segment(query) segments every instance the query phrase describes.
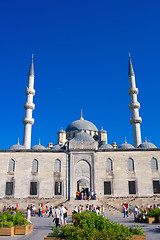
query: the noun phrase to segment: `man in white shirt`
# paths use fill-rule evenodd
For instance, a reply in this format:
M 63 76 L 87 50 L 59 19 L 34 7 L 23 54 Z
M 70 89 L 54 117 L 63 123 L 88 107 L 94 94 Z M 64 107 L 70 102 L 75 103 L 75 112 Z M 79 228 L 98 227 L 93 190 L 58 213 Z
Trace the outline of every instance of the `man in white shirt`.
M 64 214 L 66 211 L 66 210 L 63 205 L 64 204 L 61 204 L 60 213 L 60 217 L 62 228 L 64 225 Z
M 55 210 L 55 221 L 56 227 L 60 227 L 59 221 L 60 215 L 60 211 L 56 205 Z

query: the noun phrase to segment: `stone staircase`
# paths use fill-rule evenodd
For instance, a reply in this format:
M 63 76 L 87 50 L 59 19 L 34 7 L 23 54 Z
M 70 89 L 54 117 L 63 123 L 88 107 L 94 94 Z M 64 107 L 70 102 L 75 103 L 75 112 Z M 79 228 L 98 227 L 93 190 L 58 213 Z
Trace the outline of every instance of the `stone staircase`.
M 76 205 L 77 208 L 79 205 L 83 205 L 84 209 L 86 208 L 86 205 L 91 205 L 93 204 L 95 206 L 99 206 L 103 205 L 105 209 L 105 212 L 109 212 L 107 211 L 111 212 L 120 213 L 121 211 L 115 207 L 111 205 L 106 202 L 103 202 L 99 200 L 71 200 L 73 201 L 68 201 L 65 203 L 64 204 L 68 209 L 68 214 L 71 215 Z

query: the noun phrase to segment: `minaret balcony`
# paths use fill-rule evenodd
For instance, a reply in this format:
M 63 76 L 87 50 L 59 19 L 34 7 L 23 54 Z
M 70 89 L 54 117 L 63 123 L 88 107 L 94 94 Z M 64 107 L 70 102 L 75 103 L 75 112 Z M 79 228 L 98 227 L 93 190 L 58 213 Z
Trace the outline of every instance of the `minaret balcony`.
M 28 88 L 28 86 L 25 92 L 26 95 L 29 95 L 30 94 L 34 96 L 35 94 L 35 90 L 31 88 Z
M 32 118 L 25 118 L 27 117 L 23 118 L 23 123 L 24 125 L 29 124 L 33 125 L 34 123 L 34 119 Z
M 130 95 L 134 94 L 138 94 L 138 88 L 134 88 L 132 89 L 128 89 L 128 94 Z
M 140 109 L 140 103 L 138 102 L 134 102 L 129 104 L 129 107 L 130 111 L 132 109 Z
M 136 117 L 138 118 L 130 118 L 130 122 L 131 124 L 135 124 L 139 123 L 139 125 L 142 121 L 142 118 L 140 117 Z
M 30 103 L 26 102 L 24 105 L 24 108 L 25 110 L 28 109 L 34 110 L 35 108 L 35 104 L 34 103 Z

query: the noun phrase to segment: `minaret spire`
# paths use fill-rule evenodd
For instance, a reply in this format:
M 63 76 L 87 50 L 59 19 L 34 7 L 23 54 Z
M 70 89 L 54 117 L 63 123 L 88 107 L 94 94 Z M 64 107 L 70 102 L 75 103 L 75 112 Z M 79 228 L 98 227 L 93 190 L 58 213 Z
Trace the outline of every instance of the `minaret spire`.
M 32 117 L 32 113 L 35 107 L 35 104 L 33 102 L 33 96 L 35 95 L 34 84 L 34 70 L 33 57 L 33 53 L 32 55 L 32 59 L 31 63 L 30 68 L 28 79 L 28 86 L 25 92 L 27 96 L 27 100 L 25 104 L 24 105 L 24 109 L 26 110 L 25 117 L 23 120 L 24 128 L 24 134 L 23 145 L 24 145 L 26 149 L 30 149 L 31 145 L 31 134 L 32 126 L 34 123 L 34 119 Z
M 130 123 L 132 124 L 133 134 L 134 147 L 138 147 L 141 143 L 141 135 L 140 124 L 142 121 L 141 117 L 139 117 L 139 113 L 140 105 L 138 101 L 137 100 L 138 88 L 136 88 L 135 77 L 135 76 L 134 72 L 130 55 L 130 52 L 129 55 L 129 70 L 128 74 L 129 78 L 129 83 L 130 87 L 128 91 L 129 95 L 130 95 L 131 103 L 130 102 L 129 107 L 131 111 L 132 117 L 130 119 Z

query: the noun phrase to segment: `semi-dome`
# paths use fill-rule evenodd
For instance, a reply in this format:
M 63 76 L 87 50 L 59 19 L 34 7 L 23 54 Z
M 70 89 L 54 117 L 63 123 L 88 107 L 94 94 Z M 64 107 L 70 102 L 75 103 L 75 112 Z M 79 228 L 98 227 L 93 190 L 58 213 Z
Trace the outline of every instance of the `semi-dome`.
M 33 150 L 42 150 L 47 149 L 45 147 L 40 144 L 40 138 L 39 140 L 39 144 L 32 147 Z
M 26 148 L 22 145 L 18 144 L 17 144 L 12 146 L 8 149 L 11 150 L 22 150 Z
M 135 147 L 133 145 L 129 144 L 126 142 L 122 144 L 117 148 L 122 149 L 133 149 Z
M 66 150 L 66 146 L 64 145 L 57 144 L 55 145 L 51 148 L 51 150 L 58 151 L 62 150 Z
M 152 149 L 157 148 L 153 143 L 145 141 L 146 142 L 141 143 L 138 147 L 138 148 L 145 149 Z
M 18 143 L 10 147 L 9 150 L 22 150 L 26 148 L 24 146 L 19 144 L 19 137 L 18 139 Z
M 31 148 L 34 150 L 42 150 L 47 149 L 45 147 L 39 144 L 34 146 Z
M 73 122 L 67 127 L 66 132 L 69 131 L 80 130 L 84 129 L 82 130 L 98 131 L 97 127 L 91 122 L 86 120 L 77 120 Z
M 69 141 L 71 142 L 78 143 L 76 144 L 84 142 L 85 143 L 91 144 L 95 142 L 95 141 L 92 136 L 91 136 L 88 134 L 84 132 L 78 132 L 80 133 L 76 133 L 74 138 L 71 140 Z
M 100 145 L 99 148 L 100 149 L 113 149 L 113 146 L 110 144 L 108 144 L 103 141 Z

